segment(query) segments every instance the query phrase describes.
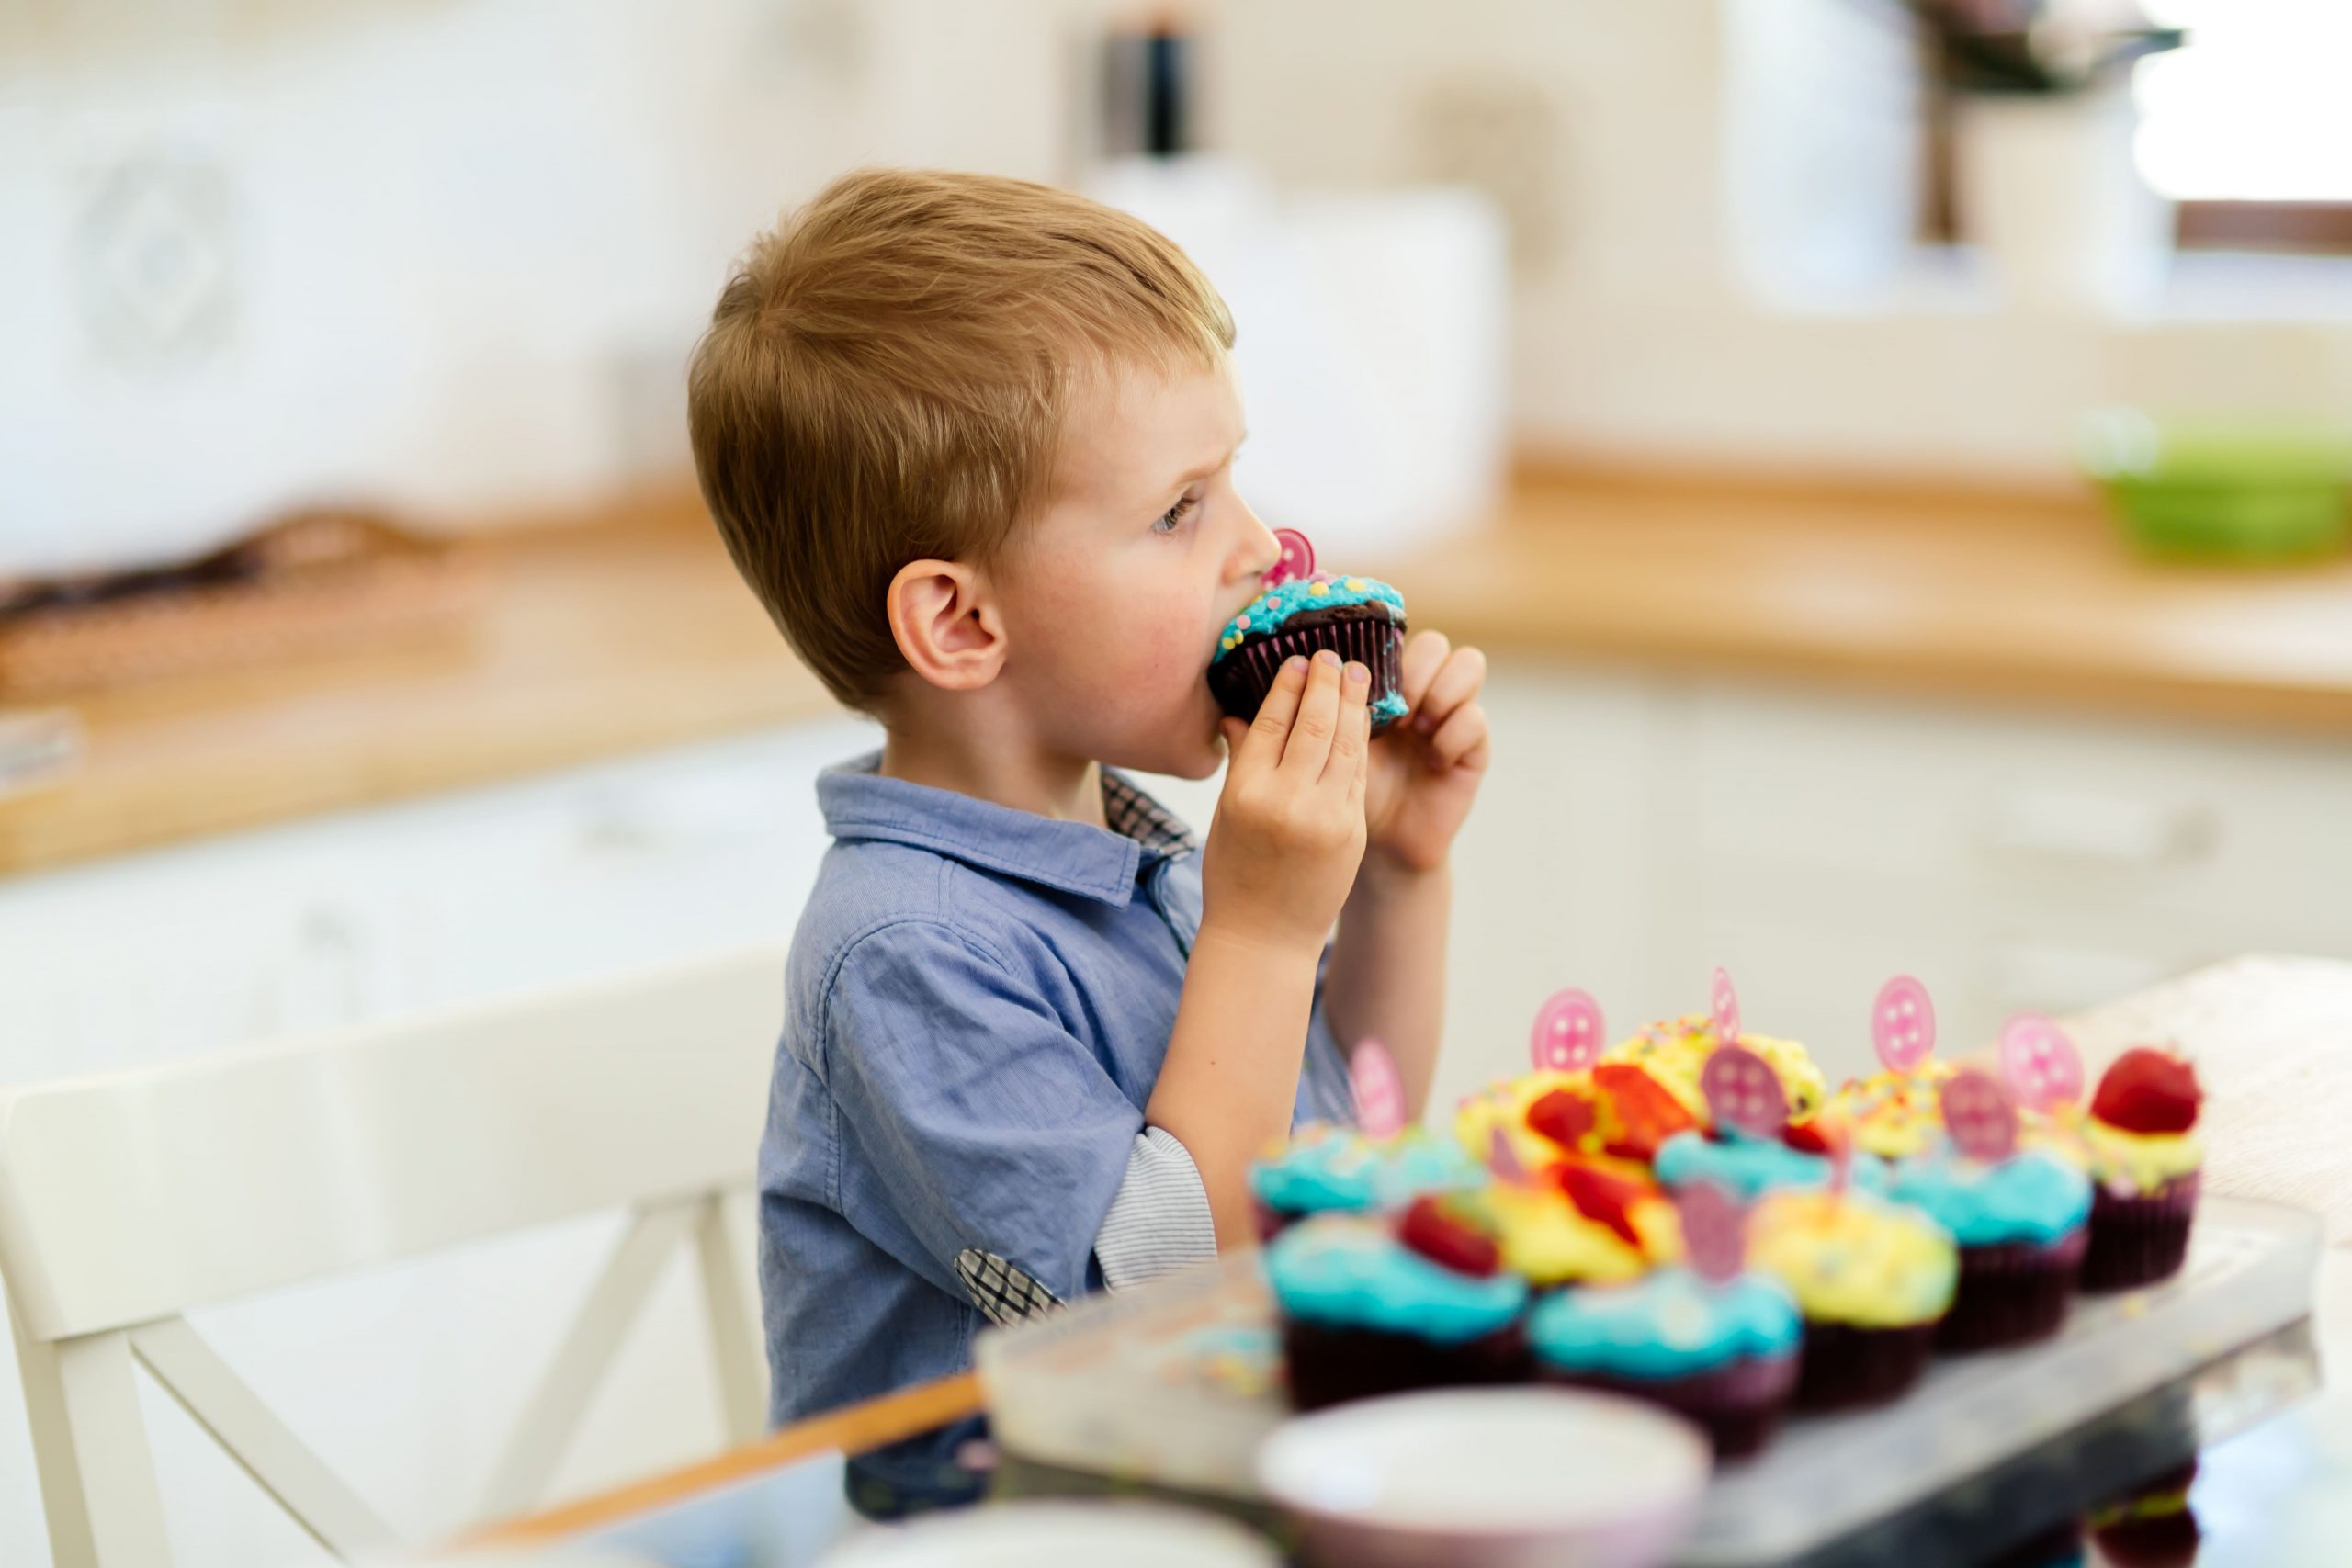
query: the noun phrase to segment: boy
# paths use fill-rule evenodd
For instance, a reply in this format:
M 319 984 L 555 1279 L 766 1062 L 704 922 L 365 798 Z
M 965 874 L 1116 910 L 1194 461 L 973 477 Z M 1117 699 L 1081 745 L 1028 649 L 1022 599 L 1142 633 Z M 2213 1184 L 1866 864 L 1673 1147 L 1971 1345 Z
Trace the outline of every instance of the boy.
M 797 651 L 842 701 L 881 720 L 881 752 L 828 772 L 818 789 L 833 843 L 795 936 L 760 1172 L 762 1285 L 777 1422 L 967 1367 L 975 1329 L 1251 1243 L 1248 1162 L 1299 1120 L 1350 1116 L 1341 1041 L 1383 1040 L 1419 1115 L 1438 1045 L 1450 889 L 1448 853 L 1488 761 L 1481 656 L 1424 630 L 1407 643 L 1399 681 L 1414 716 L 1368 742 L 1368 672 L 1327 655 L 1286 668 L 1252 724 L 1219 717 L 1204 676 L 1223 626 L 1256 595 L 1279 547 L 1231 484 L 1243 419 L 1227 358 L 1234 329 L 1221 299 L 1177 248 L 1136 220 L 1047 186 L 978 175 L 875 170 L 844 177 L 754 245 L 724 290 L 690 371 L 690 422 L 702 492 L 740 570 Z M 870 1513 L 960 1490 L 949 1456 L 970 1425 L 854 1461 L 851 1494 Z M 1204 849 L 1114 766 L 1201 779 L 1230 761 Z

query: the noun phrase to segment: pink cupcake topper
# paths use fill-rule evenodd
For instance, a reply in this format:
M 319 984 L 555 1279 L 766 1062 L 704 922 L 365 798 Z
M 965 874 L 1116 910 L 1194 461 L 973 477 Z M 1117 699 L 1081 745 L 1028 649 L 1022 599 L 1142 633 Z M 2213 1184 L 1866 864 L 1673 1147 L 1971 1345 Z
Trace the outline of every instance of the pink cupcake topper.
M 1359 1128 L 1366 1136 L 1377 1140 L 1394 1137 L 1405 1128 L 1405 1107 L 1401 1081 L 1392 1056 L 1379 1041 L 1368 1037 L 1356 1046 L 1350 1064 L 1351 1088 Z
M 1754 1052 L 1736 1044 L 1718 1045 L 1702 1067 L 1699 1085 L 1712 1117 L 1718 1126 L 1730 1126 L 1758 1139 L 1773 1140 L 1781 1137 L 1788 1118 L 1788 1103 L 1783 1087 L 1770 1064 Z
M 2003 1074 L 2020 1104 L 2030 1110 L 2046 1111 L 2056 1104 L 2080 1100 L 2086 1082 L 2081 1058 L 2064 1032 L 2053 1021 L 2041 1014 L 2023 1013 L 2010 1019 L 2001 1032 L 1999 1054 Z
M 1264 573 L 1261 586 L 1269 589 L 1288 581 L 1303 580 L 1311 576 L 1315 570 L 1315 554 L 1311 543 L 1304 534 L 1293 529 L 1274 529 L 1274 536 L 1282 548 L 1278 561 Z
M 1945 1126 L 1955 1146 L 1967 1157 L 1987 1164 L 2005 1160 L 2015 1151 L 2018 1130 L 2018 1116 L 2006 1090 L 1992 1075 L 1976 1069 L 1964 1069 L 1947 1081 L 1940 1091 L 1940 1106 Z
M 1684 1189 L 1675 1199 L 1687 1256 L 1693 1269 L 1709 1281 L 1720 1284 L 1736 1279 L 1744 1268 L 1746 1213 L 1741 1205 L 1721 1187 L 1711 1182 L 1700 1182 Z
M 1489 1140 L 1488 1167 L 1497 1179 L 1514 1183 L 1524 1183 L 1528 1179 L 1528 1173 L 1505 1129 L 1499 1126 L 1493 1129 Z
M 1711 1013 L 1718 1043 L 1724 1045 L 1736 1044 L 1741 1033 L 1741 1017 L 1736 990 L 1726 970 L 1719 966 L 1713 972 L 1711 989 Z
M 1882 988 L 1873 1006 L 1871 1032 L 1876 1052 L 1883 1065 L 1893 1072 L 1909 1073 L 1931 1055 L 1937 1035 L 1933 1006 L 1924 984 L 1908 975 L 1890 978 Z
M 1559 991 L 1545 1001 L 1537 1012 L 1531 1037 L 1531 1051 L 1534 1066 L 1539 1070 L 1571 1071 L 1589 1066 L 1600 1053 L 1605 1037 L 1602 1014 L 1595 999 L 1586 991 L 1572 987 Z

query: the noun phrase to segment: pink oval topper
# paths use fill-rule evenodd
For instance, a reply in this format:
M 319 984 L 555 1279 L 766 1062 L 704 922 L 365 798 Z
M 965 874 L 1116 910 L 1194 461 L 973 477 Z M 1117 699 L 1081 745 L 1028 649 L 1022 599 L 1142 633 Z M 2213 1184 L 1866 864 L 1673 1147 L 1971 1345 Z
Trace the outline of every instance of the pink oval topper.
M 1492 1130 L 1489 1145 L 1488 1164 L 1490 1170 L 1498 1179 L 1513 1183 L 1524 1183 L 1528 1179 L 1528 1173 L 1505 1129 L 1499 1126 Z
M 1315 570 L 1315 554 L 1311 543 L 1304 534 L 1292 528 L 1274 529 L 1274 536 L 1280 546 L 1281 553 L 1277 562 L 1263 575 L 1261 586 L 1270 588 L 1287 581 L 1303 580 L 1311 576 Z
M 1932 1003 L 1924 984 L 1907 974 L 1888 980 L 1879 993 L 1873 1007 L 1871 1032 L 1876 1053 L 1884 1066 L 1896 1073 L 1908 1073 L 1932 1055 L 1936 1035 L 1935 1017 Z
M 1368 1037 L 1357 1045 L 1351 1059 L 1350 1080 L 1359 1129 L 1367 1136 L 1375 1140 L 1392 1137 L 1404 1129 L 1405 1109 L 1401 1081 L 1392 1056 L 1379 1041 Z
M 1700 1087 L 1711 1115 L 1718 1126 L 1728 1125 L 1758 1139 L 1773 1140 L 1781 1136 L 1789 1114 L 1785 1091 L 1773 1068 L 1759 1055 L 1743 1046 L 1719 1045 L 1709 1056 L 1702 1070 Z
M 2006 1090 L 1992 1075 L 1973 1068 L 1962 1070 L 1943 1085 L 1939 1098 L 1942 1118 L 1952 1143 L 1965 1156 L 1986 1164 L 2005 1160 L 2015 1151 L 2018 1130 L 2018 1116 Z
M 2054 1021 L 2041 1014 L 2026 1013 L 2010 1019 L 2002 1030 L 1999 1052 L 2004 1075 L 2022 1105 L 2036 1111 L 2045 1111 L 2055 1104 L 2080 1100 L 2086 1080 L 2080 1056 L 2068 1037 Z
M 1736 990 L 1726 970 L 1719 966 L 1713 972 L 1711 989 L 1711 1012 L 1718 1043 L 1721 1046 L 1736 1044 L 1741 1034 L 1741 1018 Z
M 1738 1277 L 1744 1268 L 1746 1213 L 1736 1200 L 1720 1185 L 1701 1181 L 1684 1189 L 1675 1197 L 1686 1254 L 1693 1269 L 1710 1282 L 1725 1283 Z
M 1596 1000 L 1586 991 L 1572 987 L 1559 991 L 1545 1001 L 1537 1012 L 1530 1039 L 1533 1066 L 1540 1070 L 1573 1071 L 1589 1066 L 1601 1052 L 1605 1039 L 1603 1017 Z

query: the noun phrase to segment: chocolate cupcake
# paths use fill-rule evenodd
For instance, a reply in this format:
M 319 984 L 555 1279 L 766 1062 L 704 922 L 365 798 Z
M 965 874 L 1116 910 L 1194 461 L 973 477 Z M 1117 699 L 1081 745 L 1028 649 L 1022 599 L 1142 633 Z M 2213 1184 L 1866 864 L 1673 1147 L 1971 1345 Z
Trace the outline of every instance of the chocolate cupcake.
M 1524 1280 L 1501 1269 L 1494 1240 L 1448 1210 L 1446 1200 L 1422 1199 L 1395 1224 L 1331 1213 L 1305 1220 L 1285 1230 L 1265 1251 L 1266 1276 L 1280 1314 L 1291 1401 L 1302 1412 L 1353 1400 L 1431 1387 L 1492 1384 L 1523 1381 L 1529 1371 L 1522 1320 L 1530 1293 Z
M 1277 582 L 1250 603 L 1225 629 L 1207 673 L 1213 694 L 1224 712 L 1244 720 L 1253 719 L 1285 660 L 1329 649 L 1344 660 L 1363 663 L 1371 672 L 1371 720 L 1375 733 L 1404 717 L 1408 709 L 1397 684 L 1406 617 L 1403 597 L 1391 586 L 1369 578 L 1317 573 Z
M 2177 1273 L 2185 1258 L 2201 1182 L 2202 1150 L 2197 1126 L 2203 1091 L 2189 1063 L 2169 1053 L 2142 1046 L 2123 1053 L 2107 1070 L 2078 1131 L 2094 1192 L 2081 1288 L 2090 1292 L 2114 1292 L 2152 1284 Z
M 1849 1190 L 1776 1190 L 1756 1206 L 1748 1251 L 1753 1267 L 1781 1279 L 1794 1295 L 1806 1321 L 1795 1404 L 1800 1409 L 1823 1410 L 1878 1404 L 1900 1396 L 1917 1382 L 1932 1353 L 1937 1327 L 1953 1301 L 1958 1271 L 1957 1250 L 1948 1233 L 1917 1211 Z
M 2051 1337 L 2061 1327 L 2085 1257 L 2092 1201 L 2089 1182 L 2077 1168 L 2048 1152 L 2018 1147 L 2018 1120 L 2002 1087 L 1987 1074 L 1967 1069 L 1947 1081 L 1940 1095 L 1939 1115 L 1948 1131 L 1946 1146 L 1903 1163 L 1896 1171 L 1893 1196 L 1917 1207 L 1953 1236 L 1960 1249 L 1956 1301 L 1939 1329 L 1938 1343 L 1947 1350 L 1969 1350 L 2027 1343 Z

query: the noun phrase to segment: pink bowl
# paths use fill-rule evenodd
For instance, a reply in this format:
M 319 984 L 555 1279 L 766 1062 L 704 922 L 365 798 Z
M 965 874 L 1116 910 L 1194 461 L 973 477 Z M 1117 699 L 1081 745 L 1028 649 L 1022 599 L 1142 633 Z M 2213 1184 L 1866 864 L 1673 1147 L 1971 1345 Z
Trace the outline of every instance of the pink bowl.
M 1580 1390 L 1524 1388 L 1428 1392 L 1353 1404 L 1288 1421 L 1261 1446 L 1256 1467 L 1262 1492 L 1296 1519 L 1309 1562 L 1351 1568 L 1643 1568 L 1665 1562 L 1689 1533 L 1711 1470 L 1708 1444 L 1697 1427 L 1643 1403 Z

